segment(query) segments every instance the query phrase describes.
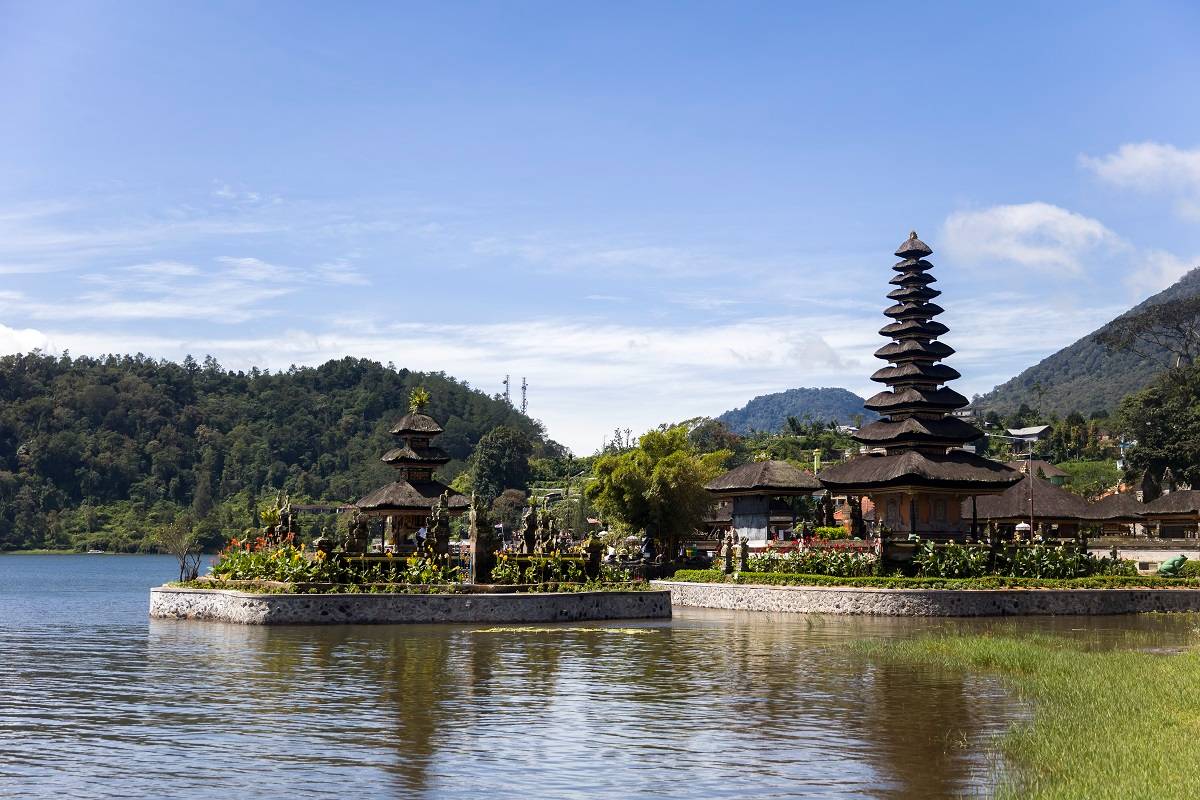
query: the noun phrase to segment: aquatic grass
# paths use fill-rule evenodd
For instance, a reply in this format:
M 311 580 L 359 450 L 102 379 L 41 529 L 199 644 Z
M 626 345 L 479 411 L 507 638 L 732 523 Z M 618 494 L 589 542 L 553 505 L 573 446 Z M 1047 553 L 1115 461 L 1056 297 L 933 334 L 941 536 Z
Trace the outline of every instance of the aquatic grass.
M 1170 655 L 1131 650 L 1085 650 L 1083 644 L 1067 639 L 1043 636 L 941 635 L 896 642 L 862 641 L 853 647 L 868 658 L 930 669 L 980 672 L 1000 676 L 1033 711 L 1032 721 L 1018 724 L 998 742 L 1008 768 L 997 792 L 997 797 L 1061 799 L 1194 798 L 1200 791 L 1200 735 L 1200 651 L 1192 650 Z

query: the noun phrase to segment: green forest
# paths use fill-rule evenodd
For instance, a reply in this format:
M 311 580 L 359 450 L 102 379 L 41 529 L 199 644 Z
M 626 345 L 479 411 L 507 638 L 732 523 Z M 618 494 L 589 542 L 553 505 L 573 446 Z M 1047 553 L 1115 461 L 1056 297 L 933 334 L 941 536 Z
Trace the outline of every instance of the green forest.
M 391 478 L 391 469 L 378 460 L 390 443 L 389 424 L 406 412 L 411 389 L 422 385 L 433 397 L 427 411 L 446 428 L 438 443 L 454 458 L 439 476 L 448 481 L 460 474 L 479 439 L 500 425 L 528 436 L 536 457 L 561 456 L 562 448 L 546 440 L 543 428 L 497 396 L 488 395 L 442 373 L 421 373 L 348 357 L 311 368 L 292 368 L 282 372 L 225 370 L 212 358 L 174 363 L 141 356 L 75 357 L 32 354 L 0 357 L 0 550 L 83 548 L 122 550 L 151 549 L 153 531 L 185 514 L 199 525 L 210 545 L 257 522 L 257 510 L 285 491 L 294 502 L 350 503 Z M 318 529 L 333 520 L 313 517 L 308 524 Z

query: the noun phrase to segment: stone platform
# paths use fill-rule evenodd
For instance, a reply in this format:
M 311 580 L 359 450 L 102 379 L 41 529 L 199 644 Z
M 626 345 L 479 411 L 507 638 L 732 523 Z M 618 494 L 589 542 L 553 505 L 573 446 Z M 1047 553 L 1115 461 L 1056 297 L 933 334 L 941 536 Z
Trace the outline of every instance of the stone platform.
M 1200 612 L 1200 589 L 1023 589 L 989 590 L 888 589 L 845 587 L 765 586 L 664 581 L 651 581 L 653 586 L 669 590 L 673 605 L 706 608 L 768 612 L 860 615 L 918 616 L 1101 615 L 1155 612 Z
M 425 623 L 532 623 L 627 619 L 667 619 L 671 617 L 671 594 L 668 590 L 501 594 L 262 594 L 223 589 L 198 589 L 159 587 L 150 590 L 150 614 L 151 618 L 202 620 L 246 624 L 372 624 Z

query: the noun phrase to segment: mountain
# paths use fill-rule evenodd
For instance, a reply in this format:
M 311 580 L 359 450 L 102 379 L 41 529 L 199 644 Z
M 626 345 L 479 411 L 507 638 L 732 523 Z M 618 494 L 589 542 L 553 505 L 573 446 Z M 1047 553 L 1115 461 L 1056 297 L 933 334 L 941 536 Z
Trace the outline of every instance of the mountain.
M 735 433 L 746 434 L 753 430 L 771 432 L 777 432 L 784 427 L 789 416 L 800 418 L 809 417 L 815 420 L 833 421 L 842 424 L 854 424 L 857 420 L 870 421 L 879 417 L 863 408 L 864 399 L 846 389 L 838 388 L 794 388 L 782 392 L 759 396 L 750 401 L 745 407 L 726 411 L 717 418 Z
M 188 509 L 211 529 L 212 541 L 248 526 L 256 508 L 284 490 L 299 502 L 348 503 L 390 480 L 393 472 L 379 457 L 392 445 L 389 425 L 408 410 L 409 391 L 421 385 L 432 395 L 428 412 L 444 426 L 438 443 L 454 460 L 441 471 L 447 479 L 458 472 L 480 438 L 501 423 L 523 430 L 540 450 L 548 447 L 540 425 L 503 402 L 441 373 L 419 373 L 353 357 L 281 372 L 230 372 L 209 357 L 201 364 L 190 358 L 178 364 L 140 356 L 58 357 L 35 353 L 0 357 L 0 549 L 94 546 L 112 550 L 145 547 L 148 533 Z
M 1168 363 L 1169 355 L 1164 349 L 1156 358 L 1146 359 L 1128 352 L 1112 352 L 1092 339 L 1095 335 L 1110 328 L 1113 323 L 1109 323 L 1050 356 L 979 398 L 975 405 L 979 409 L 1006 414 L 1016 410 L 1024 403 L 1037 410 L 1064 415 L 1073 411 L 1085 413 L 1114 410 L 1124 396 L 1147 386 Z M 1141 311 L 1150 306 L 1200 295 L 1200 268 L 1195 268 L 1170 287 L 1151 297 L 1118 318 Z

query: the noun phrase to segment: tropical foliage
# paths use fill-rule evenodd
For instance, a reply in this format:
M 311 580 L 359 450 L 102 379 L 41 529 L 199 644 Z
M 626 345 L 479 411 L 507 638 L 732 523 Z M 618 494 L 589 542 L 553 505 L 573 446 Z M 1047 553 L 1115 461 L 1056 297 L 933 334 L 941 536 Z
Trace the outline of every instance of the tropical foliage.
M 1065 579 L 1105 575 L 1136 575 L 1136 568 L 1133 562 L 1092 555 L 1074 543 L 1054 543 L 1038 540 L 1028 544 L 1014 543 L 996 547 L 983 543 L 936 543 L 926 540 L 918 542 L 912 561 L 919 577 L 972 578 L 988 576 Z

